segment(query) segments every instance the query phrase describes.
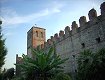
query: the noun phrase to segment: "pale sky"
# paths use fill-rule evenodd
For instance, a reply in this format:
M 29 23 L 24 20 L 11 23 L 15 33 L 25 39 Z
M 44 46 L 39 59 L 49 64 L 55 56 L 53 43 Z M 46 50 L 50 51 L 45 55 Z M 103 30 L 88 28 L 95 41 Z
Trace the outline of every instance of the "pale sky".
M 77 21 L 78 24 L 79 22 L 79 18 L 82 16 L 86 16 L 88 21 L 88 14 L 89 10 L 93 8 L 97 10 L 98 15 L 100 15 L 100 6 L 103 1 L 104 3 L 104 0 L 0 0 L 0 18 L 3 22 L 2 26 L 3 28 L 4 39 L 5 37 L 6 39 L 6 46 L 8 50 L 8 53 L 6 57 L 6 62 L 4 66 L 6 68 L 16 67 L 14 65 L 14 64 L 16 61 L 16 54 L 19 54 L 20 57 L 23 53 L 26 54 L 27 54 L 27 32 L 33 25 L 37 24 L 38 27 L 41 27 L 46 29 L 46 40 L 52 36 L 56 33 L 59 33 L 60 30 L 65 30 L 63 29 L 67 26 L 71 26 L 71 25 L 73 21 Z

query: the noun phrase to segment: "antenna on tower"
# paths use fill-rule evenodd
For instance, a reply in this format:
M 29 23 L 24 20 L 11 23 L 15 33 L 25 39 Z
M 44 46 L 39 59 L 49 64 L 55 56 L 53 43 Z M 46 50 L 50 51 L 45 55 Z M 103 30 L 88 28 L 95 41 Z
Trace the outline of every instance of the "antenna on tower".
M 37 24 L 35 24 L 35 27 L 37 27 Z

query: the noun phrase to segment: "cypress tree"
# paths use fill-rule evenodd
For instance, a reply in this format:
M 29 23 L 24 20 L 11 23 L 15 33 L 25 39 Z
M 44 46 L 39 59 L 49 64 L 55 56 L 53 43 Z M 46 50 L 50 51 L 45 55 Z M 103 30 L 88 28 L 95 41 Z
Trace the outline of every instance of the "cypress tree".
M 5 46 L 5 39 L 3 39 L 2 28 L 1 27 L 2 21 L 0 19 L 0 72 L 1 74 L 1 69 L 2 67 L 5 63 L 5 57 L 7 53 L 7 50 Z

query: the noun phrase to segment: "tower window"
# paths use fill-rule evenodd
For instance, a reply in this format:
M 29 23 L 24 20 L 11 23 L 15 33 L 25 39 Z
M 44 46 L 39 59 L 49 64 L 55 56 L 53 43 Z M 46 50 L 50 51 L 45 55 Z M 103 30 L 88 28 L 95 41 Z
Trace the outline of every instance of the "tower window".
M 85 43 L 80 44 L 82 45 L 82 48 L 85 48 Z
M 100 43 L 100 37 L 98 37 L 97 39 L 96 37 L 96 42 L 99 43 Z
M 41 31 L 41 38 L 43 38 L 43 33 Z
M 41 46 L 41 50 L 43 46 L 43 45 L 42 43 Z
M 36 31 L 36 35 L 38 38 L 38 31 Z

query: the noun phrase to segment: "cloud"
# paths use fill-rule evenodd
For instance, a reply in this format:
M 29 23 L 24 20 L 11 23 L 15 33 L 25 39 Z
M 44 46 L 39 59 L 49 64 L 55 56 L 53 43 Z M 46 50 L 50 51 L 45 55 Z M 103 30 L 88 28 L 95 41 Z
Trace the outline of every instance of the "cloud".
M 11 32 L 9 32 L 5 34 L 6 38 L 8 36 L 12 36 L 14 34 Z
M 8 1 L 9 0 L 0 0 L 0 3 L 4 3 Z
M 40 19 L 40 20 L 44 17 L 46 16 L 53 15 L 53 14 L 61 12 L 62 5 L 61 4 L 57 4 L 55 1 L 54 4 L 51 6 L 40 11 L 39 12 L 26 15 L 22 16 L 18 15 L 19 14 L 15 11 L 9 8 L 10 9 L 6 8 L 2 8 L 1 11 L 2 18 L 1 16 L 1 18 L 3 22 L 3 25 L 6 26 L 11 25 L 15 25 L 23 23 L 29 23 L 33 21 L 36 21 Z
M 49 11 L 47 9 L 46 10 L 41 11 L 37 13 L 33 13 L 28 15 L 25 15 L 25 16 L 19 16 L 17 13 L 15 13 L 15 11 L 12 11 L 10 10 L 11 11 L 7 10 L 6 15 L 3 15 L 3 17 L 0 18 L 2 19 L 5 25 L 14 25 L 15 24 L 27 23 L 33 20 L 45 16 L 49 14 Z M 9 12 L 11 12 L 9 13 Z M 10 13 L 12 13 L 10 14 Z M 10 15 L 9 14 L 10 14 Z M 12 14 L 12 15 L 11 15 Z

